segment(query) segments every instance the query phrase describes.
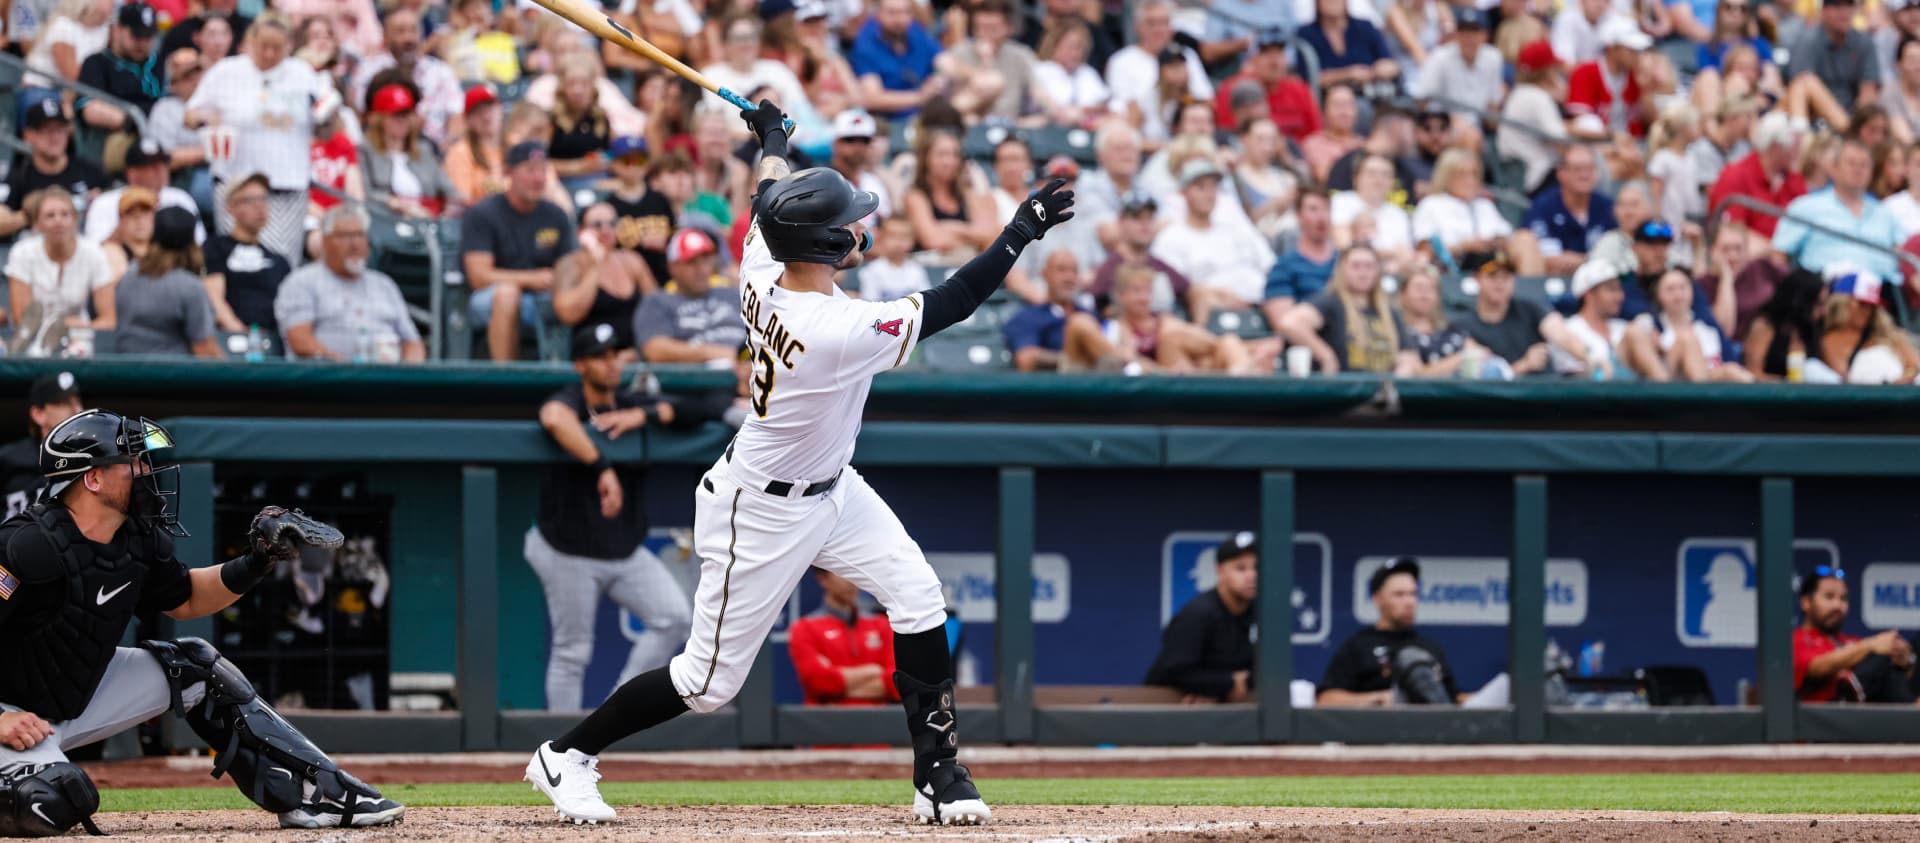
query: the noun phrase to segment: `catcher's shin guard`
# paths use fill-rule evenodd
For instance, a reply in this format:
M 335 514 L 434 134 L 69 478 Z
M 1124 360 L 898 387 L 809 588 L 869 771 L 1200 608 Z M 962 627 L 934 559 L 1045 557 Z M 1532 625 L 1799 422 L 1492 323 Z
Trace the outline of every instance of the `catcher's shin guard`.
M 140 645 L 158 658 L 172 686 L 174 711 L 217 753 L 212 775 L 230 774 L 235 786 L 259 807 L 277 814 L 293 810 L 313 798 L 335 800 L 346 806 L 345 826 L 350 826 L 356 795 L 379 798 L 379 792 L 344 771 L 265 702 L 242 673 L 207 642 L 195 637 L 168 641 L 145 641 Z M 196 683 L 205 683 L 204 699 L 189 710 L 182 705 L 181 690 Z M 303 790 L 307 783 L 315 788 L 311 798 Z
M 64 761 L 49 764 L 22 767 L 0 775 L 0 837 L 50 837 L 63 835 L 76 825 L 83 825 L 91 835 L 103 834 L 90 818 L 99 808 L 98 791 L 89 776 L 78 766 Z

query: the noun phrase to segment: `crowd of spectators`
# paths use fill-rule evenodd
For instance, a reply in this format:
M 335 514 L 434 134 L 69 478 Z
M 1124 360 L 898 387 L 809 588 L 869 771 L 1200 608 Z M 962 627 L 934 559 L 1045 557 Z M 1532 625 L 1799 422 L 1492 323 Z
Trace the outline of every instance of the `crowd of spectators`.
M 1076 219 L 1024 255 L 992 320 L 1017 368 L 1263 374 L 1285 370 L 1288 347 L 1317 374 L 1357 371 L 1433 377 L 1913 382 L 1920 359 L 1903 323 L 1920 236 L 1920 180 L 1907 177 L 1920 142 L 1920 3 L 1544 0 L 1241 0 L 1203 5 L 1160 0 L 650 0 L 609 4 L 610 17 L 728 88 L 777 103 L 793 118 L 799 163 L 833 167 L 881 199 L 870 266 L 843 279 L 851 296 L 900 296 L 985 247 L 1014 204 L 1045 179 L 1068 178 L 1080 198 Z M 451 353 L 506 361 L 539 356 L 552 329 L 607 322 L 650 361 L 727 363 L 726 299 L 750 216 L 752 143 L 724 101 L 526 2 L 416 0 L 0 0 L 0 46 L 25 60 L 7 121 L 20 128 L 1 212 L 10 354 L 84 355 L 90 334 L 110 332 L 117 352 L 228 354 L 220 335 L 258 334 L 297 358 L 415 360 L 449 323 L 466 321 L 474 344 Z M 439 325 L 420 319 L 433 279 L 396 278 L 387 253 L 421 238 L 439 238 L 455 295 Z M 194 218 L 184 253 L 172 243 L 172 209 Z M 171 307 L 186 314 L 159 327 L 150 317 Z

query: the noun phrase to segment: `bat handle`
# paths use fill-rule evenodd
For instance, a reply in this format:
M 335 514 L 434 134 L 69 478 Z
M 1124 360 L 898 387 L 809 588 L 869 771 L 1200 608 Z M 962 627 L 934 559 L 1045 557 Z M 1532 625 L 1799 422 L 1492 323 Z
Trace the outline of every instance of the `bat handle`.
M 743 111 L 753 111 L 758 107 L 741 95 L 736 93 L 725 87 L 719 87 L 714 91 L 720 97 Z M 795 123 L 790 117 L 784 120 L 784 129 L 790 138 L 795 128 Z

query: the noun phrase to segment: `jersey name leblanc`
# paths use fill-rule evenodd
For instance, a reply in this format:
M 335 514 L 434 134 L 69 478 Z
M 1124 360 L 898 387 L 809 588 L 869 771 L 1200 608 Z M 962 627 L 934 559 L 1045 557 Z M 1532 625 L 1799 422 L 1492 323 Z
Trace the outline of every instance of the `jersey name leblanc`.
M 797 337 L 792 336 L 780 320 L 779 313 L 766 312 L 764 321 L 761 295 L 752 285 L 744 285 L 742 292 L 742 314 L 751 335 L 758 339 L 757 347 L 767 350 L 788 372 L 795 368 L 795 355 L 806 353 L 806 344 Z

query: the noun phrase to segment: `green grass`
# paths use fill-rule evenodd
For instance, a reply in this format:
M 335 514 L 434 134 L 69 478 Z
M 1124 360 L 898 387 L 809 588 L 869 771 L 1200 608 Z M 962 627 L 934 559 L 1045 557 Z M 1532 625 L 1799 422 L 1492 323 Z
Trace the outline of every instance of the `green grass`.
M 1831 814 L 1920 812 L 1920 774 L 1781 774 L 1717 775 L 1619 775 L 1437 776 L 987 780 L 982 785 L 992 804 L 1292 806 L 1382 808 L 1712 811 Z M 904 805 L 909 795 L 901 783 L 883 781 L 800 781 L 792 782 L 602 782 L 602 792 L 611 804 L 758 805 Z M 546 800 L 523 783 L 392 785 L 384 792 L 411 806 L 544 805 Z M 232 788 L 109 790 L 102 794 L 103 809 L 111 811 L 183 810 L 245 808 L 250 805 Z

